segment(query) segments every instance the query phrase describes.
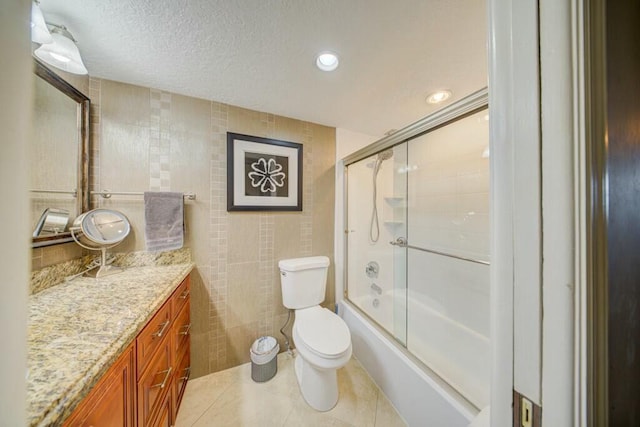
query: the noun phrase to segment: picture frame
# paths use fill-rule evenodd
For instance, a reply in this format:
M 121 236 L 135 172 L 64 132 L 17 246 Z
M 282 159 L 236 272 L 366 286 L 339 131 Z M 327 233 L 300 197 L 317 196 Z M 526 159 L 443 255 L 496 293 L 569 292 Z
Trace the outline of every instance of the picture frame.
M 291 142 L 227 132 L 227 211 L 302 211 L 303 155 L 303 144 Z

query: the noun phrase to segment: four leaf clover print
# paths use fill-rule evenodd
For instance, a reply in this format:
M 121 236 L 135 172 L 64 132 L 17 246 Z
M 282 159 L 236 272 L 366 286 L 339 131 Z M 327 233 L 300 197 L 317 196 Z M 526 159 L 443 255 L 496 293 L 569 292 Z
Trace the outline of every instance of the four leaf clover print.
M 266 159 L 262 157 L 255 162 L 251 163 L 251 170 L 247 175 L 251 182 L 251 187 L 258 189 L 262 193 L 271 193 L 276 192 L 278 188 L 282 188 L 285 184 L 286 175 L 283 171 L 282 165 L 278 164 L 274 158 Z

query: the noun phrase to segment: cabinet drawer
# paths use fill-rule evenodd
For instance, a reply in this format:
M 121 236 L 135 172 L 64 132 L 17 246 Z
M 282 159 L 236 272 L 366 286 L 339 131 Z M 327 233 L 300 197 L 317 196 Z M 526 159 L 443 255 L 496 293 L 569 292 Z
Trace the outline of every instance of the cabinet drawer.
M 161 340 L 160 347 L 153 357 L 142 377 L 138 381 L 137 389 L 138 395 L 138 426 L 145 426 L 149 425 L 149 421 L 154 418 L 166 395 L 171 386 L 171 382 L 174 370 L 171 364 L 171 340 L 166 337 Z
M 156 350 L 161 344 L 165 336 L 169 335 L 171 328 L 171 304 L 167 301 L 139 334 L 137 338 L 137 378 L 139 378 L 144 374 L 145 370 Z
M 187 302 L 182 308 L 182 309 L 174 321 L 172 330 L 173 344 L 173 350 L 177 360 L 182 356 L 185 350 L 189 346 L 191 326 L 190 317 L 190 302 Z
M 190 298 L 190 276 L 187 276 L 178 287 L 174 292 L 172 297 L 173 313 L 176 317 L 180 311 Z

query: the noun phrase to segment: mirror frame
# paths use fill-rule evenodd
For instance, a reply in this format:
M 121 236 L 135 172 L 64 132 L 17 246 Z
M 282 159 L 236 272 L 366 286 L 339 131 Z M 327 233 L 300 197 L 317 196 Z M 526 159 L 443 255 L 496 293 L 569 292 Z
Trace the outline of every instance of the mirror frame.
M 89 210 L 90 206 L 89 181 L 89 129 L 90 99 L 56 73 L 43 64 L 42 62 L 34 58 L 34 73 L 48 83 L 73 100 L 77 103 L 78 147 L 76 204 L 77 208 L 77 216 Z M 32 238 L 32 248 L 54 245 L 73 241 L 72 234 L 68 231 L 53 236 L 35 237 Z M 74 217 L 69 219 L 73 221 Z

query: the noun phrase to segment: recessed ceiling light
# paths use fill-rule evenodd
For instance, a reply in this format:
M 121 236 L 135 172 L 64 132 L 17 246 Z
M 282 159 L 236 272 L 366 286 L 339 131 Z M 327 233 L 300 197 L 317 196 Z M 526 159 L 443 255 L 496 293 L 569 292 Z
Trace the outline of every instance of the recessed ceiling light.
M 432 93 L 426 99 L 427 102 L 431 104 L 435 104 L 440 103 L 444 101 L 449 98 L 452 94 L 452 92 L 448 90 L 443 90 Z
M 339 65 L 339 61 L 338 57 L 335 53 L 329 52 L 321 52 L 317 57 L 316 64 L 319 69 L 323 71 L 332 71 L 336 69 Z

